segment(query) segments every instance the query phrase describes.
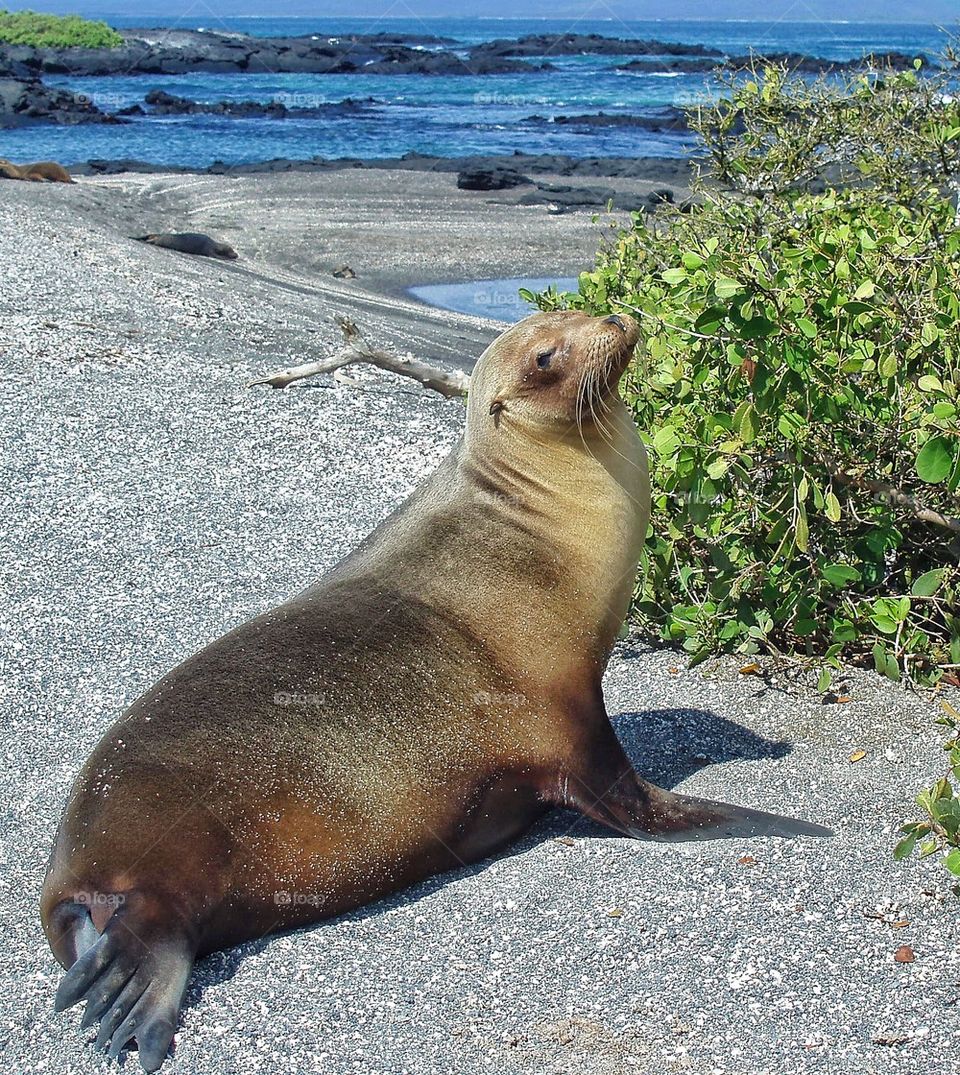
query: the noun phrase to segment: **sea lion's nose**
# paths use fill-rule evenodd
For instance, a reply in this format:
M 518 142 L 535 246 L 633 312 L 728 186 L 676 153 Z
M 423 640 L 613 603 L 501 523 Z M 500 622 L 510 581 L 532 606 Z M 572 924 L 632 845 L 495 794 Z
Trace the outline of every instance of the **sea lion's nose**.
M 623 320 L 620 316 L 613 314 L 603 319 L 604 323 L 616 324 L 622 331 L 626 332 L 626 326 Z

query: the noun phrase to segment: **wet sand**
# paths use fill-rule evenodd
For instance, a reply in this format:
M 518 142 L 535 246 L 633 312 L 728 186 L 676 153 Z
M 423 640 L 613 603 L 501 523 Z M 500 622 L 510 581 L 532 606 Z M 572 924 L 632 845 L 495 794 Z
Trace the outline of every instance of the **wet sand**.
M 113 267 L 123 266 L 147 280 L 182 272 L 192 291 L 207 304 L 220 293 L 222 301 L 243 311 L 233 329 L 249 353 L 258 350 L 258 333 L 280 341 L 281 365 L 315 356 L 317 345 L 335 345 L 340 337 L 331 320 L 336 313 L 351 317 L 377 343 L 468 368 L 501 326 L 491 320 L 430 308 L 408 296 L 406 289 L 414 285 L 529 276 L 567 278 L 593 266 L 595 252 L 612 225 L 628 225 L 630 214 L 552 213 L 543 206 L 517 206 L 522 190 L 475 192 L 457 190 L 455 173 L 371 170 L 225 176 L 128 174 L 80 178 L 74 187 L 5 182 L 3 189 L 9 211 L 42 212 L 47 225 L 78 228 L 79 242 Z M 162 231 L 202 231 L 231 244 L 241 257 L 234 263 L 208 261 L 131 242 L 129 236 Z M 606 180 L 611 185 L 645 193 L 659 185 L 651 180 Z M 332 270 L 345 263 L 357 274 L 354 279 L 335 279 Z M 173 287 L 170 299 L 175 305 L 182 298 Z M 137 320 L 150 321 L 146 304 Z M 102 300 L 109 308 L 114 298 L 107 293 Z M 162 336 L 162 323 L 149 331 Z M 70 277 L 70 265 L 56 269 Z

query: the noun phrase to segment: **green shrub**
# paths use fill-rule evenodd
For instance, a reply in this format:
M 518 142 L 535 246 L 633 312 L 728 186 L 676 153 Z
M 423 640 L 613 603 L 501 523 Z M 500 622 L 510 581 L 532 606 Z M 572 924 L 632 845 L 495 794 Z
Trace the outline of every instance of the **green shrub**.
M 578 295 L 540 294 L 540 307 L 573 306 L 598 314 L 629 310 L 641 321 L 646 347 L 625 380 L 624 391 L 651 457 L 652 518 L 633 610 L 638 624 L 686 648 L 694 662 L 722 652 L 784 654 L 817 665 L 824 691 L 840 661 L 871 664 L 891 679 L 933 684 L 945 676 L 955 682 L 960 659 L 960 246 L 953 186 L 960 171 L 960 103 L 948 92 L 958 64 L 948 54 L 945 69 L 929 77 L 883 70 L 845 82 L 794 79 L 781 67 L 740 73 L 723 84 L 720 102 L 691 112 L 705 155 L 692 206 L 642 219 L 604 244 L 593 271 L 581 274 Z M 945 849 L 949 868 L 960 867 L 960 800 L 947 777 L 920 797 L 927 819 L 912 826 L 897 853 L 903 858 L 920 839 L 926 852 Z M 953 776 L 960 777 L 955 733 L 949 744 Z
M 0 42 L 37 47 L 83 47 L 87 48 L 116 47 L 123 43 L 121 36 L 104 22 L 87 20 L 75 15 L 61 16 L 24 11 L 15 13 L 0 9 Z
M 890 678 L 936 682 L 944 665 L 960 665 L 960 420 L 960 240 L 954 207 L 917 145 L 899 156 L 912 181 L 888 165 L 891 149 L 876 131 L 924 103 L 949 153 L 949 173 L 960 150 L 960 109 L 911 72 L 842 85 L 793 81 L 774 68 L 732 86 L 730 97 L 693 117 L 709 154 L 709 183 L 698 183 L 699 204 L 621 233 L 600 252 L 595 270 L 581 275 L 579 295 L 540 295 L 540 306 L 573 305 L 598 313 L 632 309 L 645 328 L 645 354 L 626 380 L 625 393 L 652 456 L 653 516 L 635 608 L 638 620 L 701 659 L 718 652 L 812 654 L 826 663 L 868 660 Z M 826 168 L 849 165 L 857 179 L 821 193 L 804 192 L 803 182 Z
M 922 858 L 941 850 L 945 855 L 944 864 L 951 873 L 960 878 L 960 712 L 948 702 L 942 702 L 945 715 L 938 721 L 949 730 L 949 737 L 944 746 L 948 754 L 948 773 L 932 786 L 922 792 L 917 801 L 926 816 L 923 821 L 910 823 L 902 828 L 904 836 L 893 853 L 897 859 L 907 858 L 917 848 Z

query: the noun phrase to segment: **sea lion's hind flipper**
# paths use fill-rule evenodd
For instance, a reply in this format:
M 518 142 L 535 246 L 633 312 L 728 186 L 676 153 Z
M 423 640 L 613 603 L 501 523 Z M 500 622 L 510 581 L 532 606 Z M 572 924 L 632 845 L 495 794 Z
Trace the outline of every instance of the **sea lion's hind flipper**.
M 155 921 L 142 921 L 140 916 L 122 907 L 111 917 L 98 941 L 71 966 L 60 983 L 54 1007 L 59 1013 L 85 999 L 87 1003 L 82 1024 L 84 1028 L 100 1022 L 96 1044 L 115 1059 L 134 1037 L 138 1046 L 140 1064 L 146 1072 L 154 1072 L 160 1067 L 172 1042 L 178 1021 L 180 1008 L 193 963 L 193 954 L 185 936 L 160 930 Z
M 803 835 L 821 837 L 833 836 L 832 831 L 822 826 L 799 819 L 735 805 L 672 793 L 643 780 L 631 770 L 618 777 L 606 790 L 593 780 L 588 787 L 571 779 L 567 784 L 566 805 L 578 810 L 590 818 L 632 837 L 670 842 L 739 837 L 772 836 L 787 838 Z

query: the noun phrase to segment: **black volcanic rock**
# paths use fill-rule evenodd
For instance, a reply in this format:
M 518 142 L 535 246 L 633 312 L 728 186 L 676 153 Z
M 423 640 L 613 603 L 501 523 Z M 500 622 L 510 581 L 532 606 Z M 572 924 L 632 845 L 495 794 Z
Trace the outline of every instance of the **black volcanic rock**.
M 600 113 L 568 116 L 562 115 L 547 117 L 536 115 L 527 117 L 523 122 L 538 125 L 546 125 L 550 124 L 582 129 L 588 131 L 603 127 L 626 127 L 642 129 L 654 132 L 664 132 L 681 133 L 689 130 L 686 115 L 682 109 L 668 106 L 643 115 L 598 112 Z
M 34 48 L 26 46 L 0 45 L 0 71 L 22 79 L 46 74 L 99 75 L 120 74 L 154 74 L 169 75 L 190 72 L 235 73 L 332 73 L 474 75 L 530 71 L 538 68 L 518 60 L 488 55 L 465 59 L 446 49 L 424 50 L 401 42 L 397 35 L 357 35 L 343 39 L 314 36 L 264 38 L 207 31 L 157 29 L 153 30 L 120 30 L 123 44 L 115 48 Z
M 48 87 L 38 79 L 26 79 L 0 78 L 0 128 L 7 128 L 37 123 L 49 123 L 69 125 L 84 123 L 117 123 L 123 122 L 103 113 L 85 96 L 75 94 L 63 89 Z
M 464 190 L 487 191 L 508 189 L 523 185 L 531 184 L 532 180 L 515 169 L 498 165 L 494 167 L 465 169 L 458 174 L 457 187 Z
M 567 34 L 540 34 L 528 35 L 515 40 L 499 39 L 474 46 L 471 50 L 471 57 L 504 57 L 578 55 L 586 54 L 623 55 L 722 56 L 720 50 L 697 44 L 693 45 L 655 40 L 609 38 L 596 34 Z
M 654 209 L 666 202 L 673 202 L 672 191 L 661 189 L 646 195 L 629 192 L 616 191 L 612 188 L 602 187 L 579 187 L 562 184 L 538 183 L 537 189 L 521 196 L 518 204 L 528 206 L 544 205 L 561 212 L 573 210 L 603 210 L 609 205 L 621 211 L 642 212 Z
M 922 54 L 911 55 L 896 51 L 884 53 L 847 60 L 833 60 L 792 52 L 775 52 L 764 55 L 757 54 L 726 57 L 719 61 L 706 59 L 678 59 L 666 58 L 655 60 L 638 59 L 619 65 L 616 69 L 644 73 L 692 73 L 707 72 L 719 66 L 727 68 L 743 68 L 753 65 L 784 64 L 793 71 L 803 74 L 815 74 L 861 70 L 869 66 L 888 66 L 898 70 L 912 69 L 915 59 L 921 59 L 925 67 L 930 65 L 929 59 Z
M 601 157 L 579 158 L 561 154 L 525 154 L 518 151 L 507 155 L 452 157 L 443 158 L 410 152 L 399 158 L 358 159 L 346 158 L 275 159 L 236 165 L 215 161 L 207 168 L 174 167 L 135 160 L 92 160 L 69 167 L 77 175 L 114 174 L 122 172 L 155 173 L 171 171 L 194 174 L 245 175 L 301 171 L 315 172 L 357 169 L 428 171 L 447 173 L 505 168 L 531 175 L 546 175 L 581 178 L 618 177 L 687 184 L 691 177 L 690 160 L 680 157 Z
M 287 117 L 306 116 L 310 117 L 356 115 L 375 101 L 371 98 L 362 101 L 348 98 L 340 102 L 324 102 L 308 107 L 288 106 L 281 100 L 274 100 L 266 103 L 252 100 L 240 101 L 223 100 L 215 103 L 198 102 L 156 89 L 145 95 L 144 103 L 152 109 L 148 114 L 138 105 L 132 107 L 140 111 L 124 110 L 116 114 L 162 115 L 197 114 L 227 115 L 237 117 L 258 117 L 282 119 Z
M 636 59 L 616 66 L 615 70 L 654 74 L 677 73 L 700 73 L 709 72 L 724 64 L 725 60 L 721 57 L 683 58 L 664 57 L 656 59 Z
M 417 46 L 449 46 L 458 44 L 457 40 L 449 37 L 425 34 L 379 32 L 374 34 L 352 35 L 341 35 L 336 40 L 343 42 L 356 42 L 376 46 L 402 45 Z M 304 35 L 308 36 L 324 36 L 322 35 Z

